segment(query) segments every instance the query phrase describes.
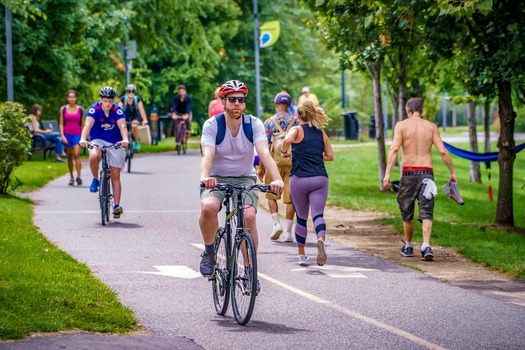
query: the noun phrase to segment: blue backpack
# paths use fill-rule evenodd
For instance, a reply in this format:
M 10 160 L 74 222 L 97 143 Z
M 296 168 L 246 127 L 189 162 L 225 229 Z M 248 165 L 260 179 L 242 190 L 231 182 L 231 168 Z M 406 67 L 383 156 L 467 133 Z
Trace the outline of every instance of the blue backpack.
M 128 98 L 125 94 L 121 100 L 123 102 L 123 106 L 122 109 L 124 113 L 126 109 L 128 104 L 127 103 Z M 139 112 L 138 111 L 138 96 L 134 96 L 134 103 L 135 111 Z
M 226 132 L 226 125 L 225 116 L 223 112 L 215 117 L 217 122 L 218 128 L 216 138 L 216 145 L 221 144 L 224 139 Z M 246 136 L 251 143 L 253 143 L 253 129 L 251 116 L 247 115 L 243 113 L 242 116 L 242 123 L 243 131 Z M 248 116 L 249 122 L 245 122 L 245 116 Z

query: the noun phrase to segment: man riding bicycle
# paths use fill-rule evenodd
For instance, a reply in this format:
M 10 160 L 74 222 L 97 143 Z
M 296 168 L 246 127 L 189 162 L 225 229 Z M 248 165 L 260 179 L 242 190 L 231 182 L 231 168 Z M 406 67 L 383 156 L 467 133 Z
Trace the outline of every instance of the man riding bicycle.
M 224 196 L 224 192 L 218 191 L 212 191 L 218 183 L 229 183 L 239 185 L 252 185 L 256 183 L 256 173 L 253 165 L 254 153 L 254 146 L 262 162 L 274 181 L 270 183 L 272 191 L 278 193 L 284 188 L 284 184 L 274 161 L 269 152 L 268 143 L 263 124 L 260 119 L 250 115 L 244 114 L 246 96 L 249 90 L 243 82 L 232 80 L 223 84 L 220 89 L 221 96 L 224 107 L 224 113 L 209 119 L 203 125 L 201 142 L 202 148 L 202 156 L 200 168 L 200 180 L 205 185 L 205 189 L 201 190 L 201 212 L 199 223 L 205 245 L 205 249 L 200 264 L 200 271 L 203 276 L 212 276 L 215 268 L 215 256 L 214 237 L 219 225 L 218 216 Z M 245 199 L 245 227 L 254 240 L 256 251 L 258 244 L 258 236 L 256 224 L 256 210 L 258 198 L 257 190 L 247 192 Z M 221 143 L 218 136 L 222 129 L 223 134 Z
M 125 113 L 126 117 L 126 121 L 131 124 L 131 129 L 134 140 L 133 144 L 133 148 L 135 151 L 139 151 L 140 147 L 138 131 L 138 127 L 139 123 L 143 125 L 147 125 L 148 121 L 143 102 L 140 97 L 136 95 L 136 87 L 132 84 L 130 84 L 125 87 L 126 94 L 120 98 L 119 105 Z
M 187 93 L 186 87 L 183 85 L 178 85 L 178 92 L 175 96 L 172 101 L 171 116 L 174 121 L 173 134 L 177 143 L 179 143 L 182 141 L 177 139 L 178 135 L 178 129 L 179 119 L 182 119 L 186 125 L 186 130 L 189 134 L 192 116 L 192 102 L 191 98 Z
M 107 150 L 111 181 L 113 190 L 114 202 L 113 214 L 115 219 L 118 219 L 123 212 L 120 202 L 122 189 L 121 190 L 120 172 L 125 163 L 125 149 L 129 144 L 127 125 L 124 113 L 122 110 L 114 101 L 117 94 L 116 90 L 106 85 L 100 91 L 100 102 L 97 102 L 90 107 L 86 115 L 85 124 L 81 136 L 80 145 L 85 148 L 89 145 L 88 136 L 90 137 L 91 143 L 101 146 L 109 146 L 114 144 L 118 144 L 123 147 L 118 149 L 112 148 Z M 90 149 L 89 163 L 93 178 L 90 188 L 90 192 L 97 192 L 99 187 L 98 172 L 101 153 L 97 148 Z

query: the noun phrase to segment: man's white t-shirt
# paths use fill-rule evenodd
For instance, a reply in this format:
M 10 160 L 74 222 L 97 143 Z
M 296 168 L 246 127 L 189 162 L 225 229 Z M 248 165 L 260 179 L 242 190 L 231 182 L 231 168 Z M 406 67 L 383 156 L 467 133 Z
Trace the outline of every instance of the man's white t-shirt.
M 210 176 L 229 176 L 233 177 L 250 176 L 256 176 L 256 172 L 254 166 L 254 144 L 261 142 L 267 142 L 264 126 L 261 120 L 251 115 L 243 115 L 244 121 L 248 123 L 251 117 L 253 132 L 253 145 L 244 134 L 242 122 L 239 124 L 240 131 L 234 139 L 227 126 L 224 139 L 219 145 L 216 145 L 216 137 L 218 129 L 217 122 L 215 117 L 209 118 L 203 125 L 201 141 L 201 146 L 215 146 L 215 152 Z

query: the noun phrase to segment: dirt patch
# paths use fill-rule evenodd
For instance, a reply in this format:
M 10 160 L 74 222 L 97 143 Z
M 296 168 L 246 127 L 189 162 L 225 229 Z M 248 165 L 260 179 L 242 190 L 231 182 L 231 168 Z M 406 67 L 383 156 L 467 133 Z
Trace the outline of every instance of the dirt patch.
M 401 256 L 399 251 L 403 244 L 400 240 L 404 237 L 397 233 L 393 227 L 381 224 L 374 220 L 381 218 L 389 218 L 387 214 L 375 212 L 364 212 L 341 209 L 334 207 L 327 207 L 324 215 L 327 225 L 327 237 L 345 245 L 353 247 L 361 251 L 367 252 L 384 259 L 388 260 L 417 269 L 436 278 L 450 282 L 460 282 L 468 280 L 485 281 L 492 281 L 497 280 L 506 281 L 510 279 L 503 273 L 490 270 L 472 262 L 456 252 L 454 249 L 432 245 L 435 258 L 430 262 L 420 260 L 419 251 L 420 246 L 414 243 L 414 250 L 415 256 L 409 258 Z M 414 236 L 422 234 L 419 232 L 415 232 Z

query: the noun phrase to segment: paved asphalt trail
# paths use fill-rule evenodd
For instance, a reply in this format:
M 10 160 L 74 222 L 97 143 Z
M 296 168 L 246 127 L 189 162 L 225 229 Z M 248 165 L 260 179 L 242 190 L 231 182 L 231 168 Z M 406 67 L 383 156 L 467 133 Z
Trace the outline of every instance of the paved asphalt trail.
M 67 187 L 67 176 L 57 179 L 35 194 L 35 223 L 50 241 L 90 267 L 95 275 L 116 292 L 123 303 L 133 309 L 144 329 L 141 335 L 130 337 L 85 334 L 66 334 L 38 337 L 25 341 L 0 343 L 0 349 L 203 349 L 429 349 L 525 349 L 525 308 L 495 300 L 473 292 L 443 283 L 412 269 L 394 264 L 331 241 L 327 242 L 328 264 L 322 268 L 315 265 L 301 267 L 296 264 L 295 245 L 272 242 L 268 238 L 271 225 L 268 213 L 260 209 L 258 217 L 261 240 L 259 250 L 259 267 L 262 290 L 257 300 L 253 317 L 247 327 L 238 326 L 229 310 L 225 317 L 216 316 L 213 306 L 210 283 L 197 274 L 202 241 L 197 223 L 199 214 L 198 173 L 200 158 L 198 151 L 191 151 L 185 157 L 172 154 L 137 156 L 134 160 L 132 174 L 122 173 L 124 193 L 122 203 L 125 212 L 118 221 L 112 220 L 106 228 L 101 225 L 96 194 L 89 193 L 87 187 Z M 314 237 L 310 233 L 307 251 L 315 261 Z M 90 182 L 86 166 L 84 173 L 85 184 Z M 169 270 L 172 276 L 158 274 Z

